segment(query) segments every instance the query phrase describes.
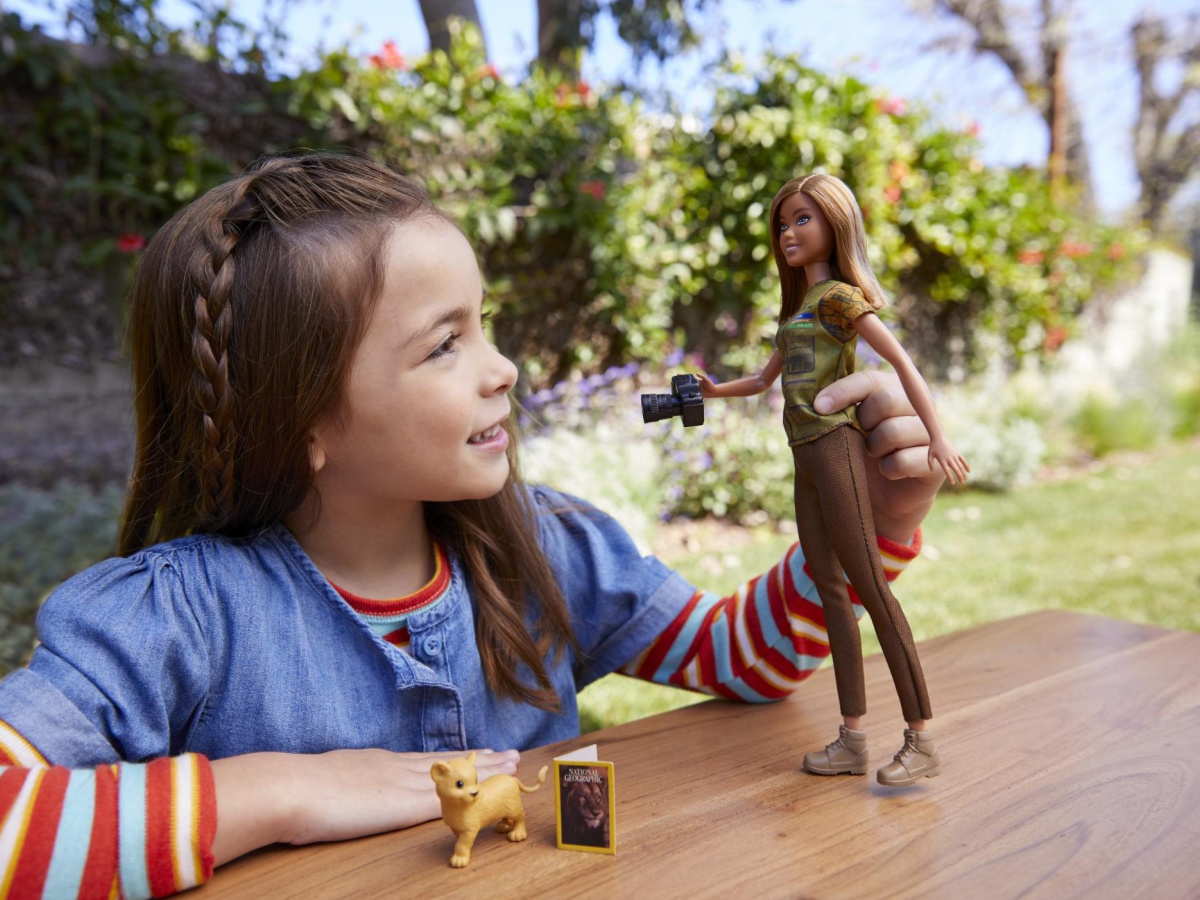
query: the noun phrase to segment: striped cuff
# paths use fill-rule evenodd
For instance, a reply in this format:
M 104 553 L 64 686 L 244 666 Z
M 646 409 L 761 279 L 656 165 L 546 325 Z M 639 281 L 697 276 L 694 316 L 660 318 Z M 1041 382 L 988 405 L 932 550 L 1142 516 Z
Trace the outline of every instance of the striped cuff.
M 194 753 L 178 757 L 158 759 L 148 763 L 71 770 L 65 767 L 0 768 L 0 897 L 161 897 L 201 884 L 212 876 L 216 816 L 215 787 L 207 758 Z
M 48 766 L 46 760 L 38 750 L 20 734 L 0 718 L 0 765 L 12 765 L 30 768 Z
M 121 766 L 118 790 L 120 818 L 118 827 L 121 888 L 126 900 L 166 896 L 203 883 L 211 877 L 214 859 L 212 849 L 216 823 L 215 788 L 208 759 L 196 753 L 177 757 L 156 759 L 146 764 L 125 764 Z

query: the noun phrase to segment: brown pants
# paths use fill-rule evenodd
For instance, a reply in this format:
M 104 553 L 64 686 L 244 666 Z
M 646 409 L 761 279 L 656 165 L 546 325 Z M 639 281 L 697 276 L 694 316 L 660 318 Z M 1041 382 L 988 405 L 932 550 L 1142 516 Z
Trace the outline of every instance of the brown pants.
M 792 447 L 795 464 L 795 504 L 800 543 L 822 601 L 842 716 L 864 716 L 866 706 L 860 634 L 843 576 L 843 568 L 872 621 L 894 681 L 906 722 L 932 718 L 932 714 L 920 663 L 909 625 L 886 580 L 879 555 L 868 491 L 865 436 L 852 426 L 841 426 L 815 440 Z

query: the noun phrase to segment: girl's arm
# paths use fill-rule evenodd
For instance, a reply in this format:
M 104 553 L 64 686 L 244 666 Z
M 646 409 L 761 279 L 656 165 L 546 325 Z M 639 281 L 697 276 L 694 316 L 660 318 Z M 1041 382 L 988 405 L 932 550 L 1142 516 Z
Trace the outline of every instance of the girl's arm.
M 776 348 L 761 372 L 757 375 L 745 377 L 721 384 L 714 384 L 709 377 L 703 374 L 697 376 L 700 382 L 702 396 L 706 398 L 721 397 L 742 397 L 755 395 L 766 392 L 782 372 L 782 359 Z
M 0 872 L 10 873 L 9 897 L 109 896 L 116 887 L 125 898 L 163 897 L 208 881 L 214 868 L 255 849 L 275 842 L 304 843 L 338 840 L 402 828 L 438 817 L 440 810 L 429 771 L 434 761 L 448 754 L 398 753 L 381 750 L 340 750 L 323 754 L 253 753 L 210 762 L 199 753 L 155 759 L 145 764 L 122 763 L 75 769 L 48 765 L 29 742 L 0 720 Z M 519 753 L 480 751 L 477 764 L 482 779 L 498 773 L 515 774 Z
M 910 401 L 929 433 L 930 444 L 928 453 L 931 467 L 935 460 L 942 468 L 952 483 L 966 482 L 969 466 L 947 437 L 940 423 L 932 397 L 924 380 L 904 349 L 875 313 L 865 313 L 854 320 L 856 330 L 879 355 L 893 366 Z
M 726 598 L 707 591 L 697 591 L 677 617 L 643 653 L 618 671 L 638 678 L 746 702 L 765 702 L 781 699 L 793 691 L 818 668 L 830 652 L 823 610 L 815 586 L 805 570 L 804 556 L 797 542 L 772 569 L 744 584 Z M 920 551 L 919 530 L 909 547 L 879 537 L 880 555 L 888 581 L 893 580 Z M 856 617 L 865 613 L 852 586 L 846 584 Z

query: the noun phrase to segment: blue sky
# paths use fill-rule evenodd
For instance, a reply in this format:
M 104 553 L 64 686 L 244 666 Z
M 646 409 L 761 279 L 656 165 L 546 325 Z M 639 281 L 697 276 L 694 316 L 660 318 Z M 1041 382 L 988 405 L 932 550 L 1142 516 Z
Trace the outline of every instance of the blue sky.
M 647 85 L 673 93 L 685 105 L 701 112 L 707 99 L 702 67 L 723 47 L 743 54 L 751 63 L 768 45 L 782 52 L 802 52 L 810 64 L 825 71 L 846 70 L 893 93 L 932 108 L 940 120 L 952 127 L 980 124 L 984 159 L 991 164 L 1042 163 L 1046 154 L 1047 132 L 1039 117 L 1030 111 L 1001 63 L 963 51 L 929 49 L 936 38 L 953 42 L 967 33 L 955 23 L 923 16 L 904 0 L 721 0 L 696 18 L 706 40 L 704 48 L 661 66 L 649 61 L 640 74 Z M 1197 8 L 1195 0 L 1093 0 L 1076 4 L 1075 41 L 1068 64 L 1072 92 L 1081 110 L 1092 153 L 1093 180 L 1100 211 L 1111 219 L 1136 200 L 1138 190 L 1130 142 L 1136 110 L 1136 85 L 1130 60 L 1128 28 L 1138 12 L 1147 6 L 1171 18 Z M 304 62 L 322 45 L 329 48 L 345 42 L 364 55 L 391 38 L 405 55 L 418 55 L 428 49 L 427 37 L 416 0 L 384 4 L 376 0 L 298 0 L 287 20 L 295 62 Z M 525 67 L 535 47 L 536 0 L 476 0 L 492 59 L 503 73 L 514 76 Z M 584 78 L 600 84 L 632 69 L 631 57 L 608 22 L 601 21 L 595 48 L 584 61 Z M 49 26 L 61 19 L 51 3 L 11 0 L 8 7 Z M 233 15 L 253 23 L 261 17 L 264 0 L 232 0 Z M 193 15 L 184 0 L 163 0 L 163 15 L 180 23 Z M 1033 35 L 1032 21 L 1021 34 Z M 1164 72 L 1167 82 L 1179 73 Z

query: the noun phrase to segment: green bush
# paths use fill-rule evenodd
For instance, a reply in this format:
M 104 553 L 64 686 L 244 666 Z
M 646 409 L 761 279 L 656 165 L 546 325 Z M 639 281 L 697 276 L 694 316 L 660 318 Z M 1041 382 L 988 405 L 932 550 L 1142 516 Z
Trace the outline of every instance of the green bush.
M 921 359 L 928 377 L 965 371 L 979 356 L 979 341 L 996 336 L 1006 354 L 1017 357 L 1058 345 L 1095 287 L 1123 276 L 1142 239 L 1077 216 L 1050 202 L 1044 171 L 984 167 L 974 136 L 939 125 L 929 114 L 851 76 L 818 72 L 794 56 L 767 54 L 755 71 L 731 58 L 714 69 L 715 102 L 704 118 L 650 113 L 633 91 L 602 91 L 535 66 L 520 80 L 505 80 L 487 61 L 474 29 L 456 28 L 451 53 L 433 52 L 410 64 L 382 52 L 364 60 L 338 48 L 291 77 L 274 77 L 260 40 L 243 39 L 225 54 L 214 51 L 204 32 L 247 33 L 221 9 L 189 31 L 163 27 L 154 0 L 113 6 L 127 14 L 91 23 L 108 61 L 99 65 L 37 38 L 11 13 L 4 18 L 4 89 L 27 117 L 0 138 L 0 163 L 14 173 L 0 229 L 5 245 L 51 272 L 53 247 L 78 231 L 87 249 L 71 266 L 137 251 L 120 233 L 140 240 L 198 192 L 248 163 L 247 147 L 263 152 L 289 145 L 359 150 L 418 176 L 473 239 L 502 319 L 500 347 L 523 366 L 530 390 L 634 360 L 659 364 L 677 345 L 699 354 L 724 377 L 761 363 L 774 328 L 778 292 L 765 216 L 779 185 L 799 173 L 824 170 L 847 180 L 863 207 L 875 268 L 895 302 L 906 345 Z M 216 111 L 191 86 L 202 71 L 225 93 Z M 44 172 L 62 172 L 45 191 L 29 193 Z

